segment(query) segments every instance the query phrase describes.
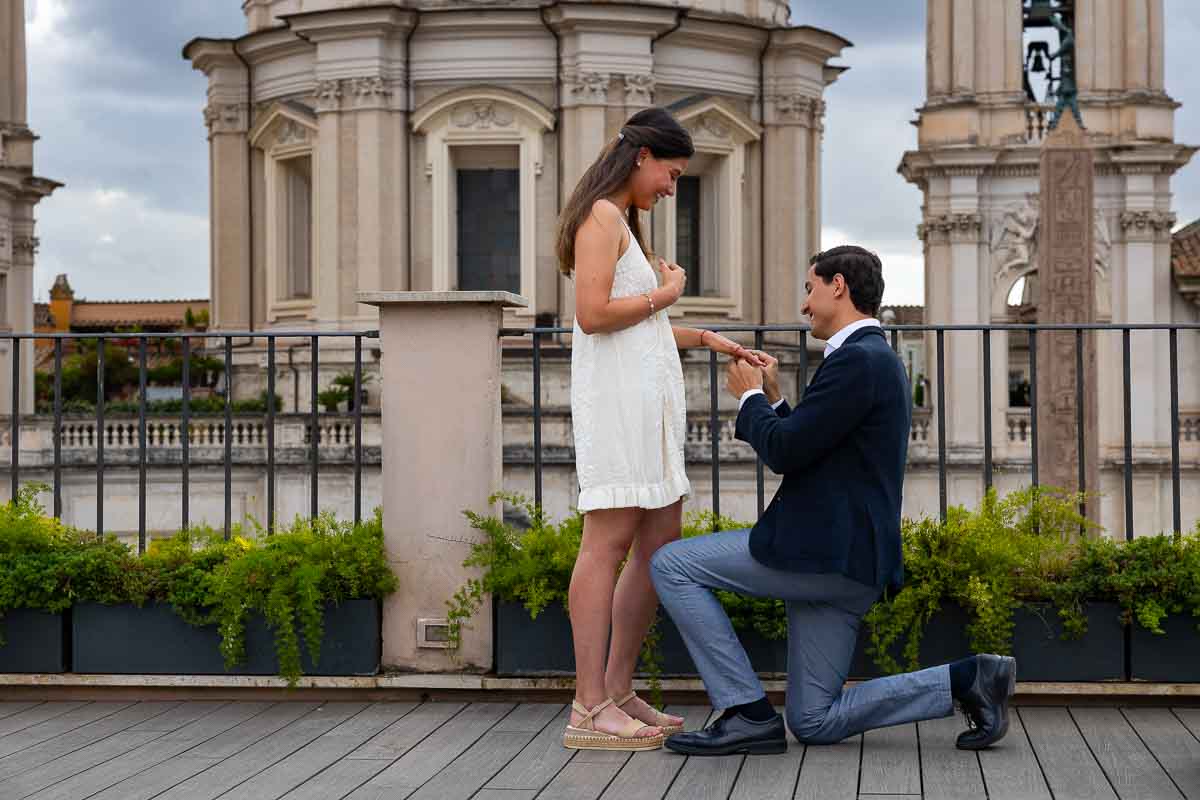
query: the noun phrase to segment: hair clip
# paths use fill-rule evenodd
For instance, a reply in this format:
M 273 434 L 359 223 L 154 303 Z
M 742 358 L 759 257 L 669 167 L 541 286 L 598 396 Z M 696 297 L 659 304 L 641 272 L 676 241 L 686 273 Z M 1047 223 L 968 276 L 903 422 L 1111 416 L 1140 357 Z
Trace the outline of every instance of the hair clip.
M 618 135 L 618 140 L 623 140 L 624 138 L 624 134 L 623 132 L 619 132 Z

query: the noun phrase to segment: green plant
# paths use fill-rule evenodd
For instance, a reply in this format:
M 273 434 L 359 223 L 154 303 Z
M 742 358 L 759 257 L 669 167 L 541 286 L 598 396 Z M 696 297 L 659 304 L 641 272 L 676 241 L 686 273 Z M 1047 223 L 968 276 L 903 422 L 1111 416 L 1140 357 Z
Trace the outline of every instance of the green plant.
M 876 604 L 865 617 L 872 637 L 868 651 L 883 670 L 897 673 L 902 667 L 892 655 L 893 645 L 904 641 L 902 657 L 908 669 L 916 669 L 923 628 L 944 602 L 958 602 L 971 617 L 966 631 L 971 647 L 978 652 L 1010 653 L 1014 610 L 1024 601 L 1055 600 L 1070 632 L 1077 634 L 1083 629 L 1081 586 L 1055 587 L 1078 549 L 1078 532 L 1096 527 L 1078 514 L 1079 497 L 1043 487 L 1018 491 L 1000 499 L 991 489 L 977 512 L 958 507 L 948 509 L 946 520 L 905 520 L 902 527 L 903 558 L 906 575 L 904 586 L 894 595 Z
M 326 412 L 333 413 L 337 412 L 341 403 L 349 399 L 349 392 L 343 388 L 339 387 L 333 387 L 320 391 L 317 395 L 318 403 L 324 408 Z
M 354 598 L 383 598 L 398 586 L 384 554 L 381 511 L 363 523 L 339 522 L 328 512 L 313 520 L 301 517 L 269 538 L 236 525 L 228 542 L 220 532 L 210 528 L 193 528 L 151 543 L 146 554 L 140 557 L 114 538 L 77 531 L 46 515 L 36 497 L 49 487 L 30 485 L 21 488 L 15 501 L 0 506 L 0 614 L 16 607 L 59 612 L 78 602 L 143 605 L 149 602 L 169 603 L 191 625 L 217 625 L 222 636 L 221 650 L 230 668 L 244 659 L 245 623 L 249 613 L 261 612 L 274 632 L 281 675 L 293 686 L 301 675 L 300 635 L 304 636 L 312 660 L 319 659 L 324 603 Z

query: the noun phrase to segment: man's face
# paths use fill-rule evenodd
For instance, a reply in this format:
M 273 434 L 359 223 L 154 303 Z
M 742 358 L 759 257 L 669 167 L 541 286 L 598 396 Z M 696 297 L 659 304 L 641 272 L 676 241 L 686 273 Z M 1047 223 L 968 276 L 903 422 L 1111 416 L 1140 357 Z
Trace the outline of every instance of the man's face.
M 813 334 L 817 339 L 826 340 L 836 332 L 831 328 L 837 307 L 837 297 L 844 289 L 844 280 L 839 273 L 827 282 L 815 273 L 815 266 L 810 266 L 806 275 L 805 288 L 807 296 L 800 312 L 809 317 Z

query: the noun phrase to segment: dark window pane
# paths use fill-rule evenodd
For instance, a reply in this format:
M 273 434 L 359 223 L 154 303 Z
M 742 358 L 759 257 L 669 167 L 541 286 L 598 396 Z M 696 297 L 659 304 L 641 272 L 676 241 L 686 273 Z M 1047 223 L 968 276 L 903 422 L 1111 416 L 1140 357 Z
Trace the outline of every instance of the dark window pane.
M 519 169 L 458 169 L 457 174 L 458 198 L 457 218 L 458 268 L 458 289 L 463 291 L 478 290 L 504 290 L 520 293 L 519 176 Z
M 686 296 L 699 296 L 701 292 L 701 223 L 700 214 L 701 180 L 699 176 L 683 176 L 678 179 L 676 193 L 676 262 L 687 271 L 688 278 L 685 292 Z

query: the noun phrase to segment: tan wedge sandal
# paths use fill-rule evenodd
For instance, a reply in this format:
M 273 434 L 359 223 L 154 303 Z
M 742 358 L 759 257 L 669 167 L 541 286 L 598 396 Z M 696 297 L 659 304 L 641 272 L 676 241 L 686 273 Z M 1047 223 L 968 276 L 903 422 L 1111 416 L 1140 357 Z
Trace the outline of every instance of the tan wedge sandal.
M 583 749 L 633 751 L 653 750 L 662 747 L 664 737 L 661 732 L 653 736 L 636 736 L 638 732 L 651 727 L 635 719 L 629 721 L 619 734 L 615 734 L 596 730 L 594 717 L 614 702 L 609 698 L 589 711 L 577 701 L 572 701 L 572 709 L 580 714 L 582 718 L 577 726 L 567 725 L 562 744 L 569 749 Z
M 646 723 L 660 729 L 664 737 L 683 731 L 684 727 L 683 724 L 672 724 L 665 721 L 670 718 L 665 714 L 652 706 L 650 706 L 655 714 L 655 723 Z M 631 691 L 622 698 L 613 700 L 614 704 L 619 708 L 638 696 L 635 691 Z

